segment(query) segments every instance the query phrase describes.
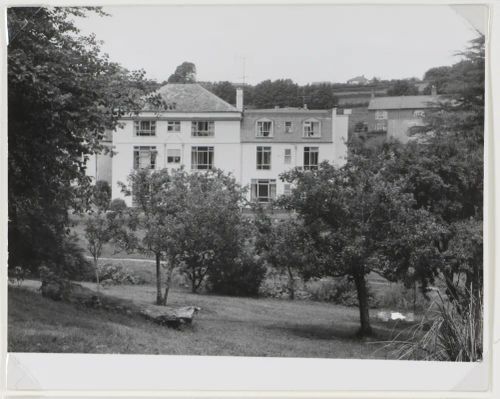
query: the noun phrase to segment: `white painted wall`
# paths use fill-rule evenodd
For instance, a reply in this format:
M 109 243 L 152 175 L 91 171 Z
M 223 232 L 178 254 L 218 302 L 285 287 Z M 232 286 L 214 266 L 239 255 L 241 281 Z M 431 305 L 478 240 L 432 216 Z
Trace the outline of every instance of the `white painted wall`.
M 239 182 L 241 174 L 240 165 L 241 154 L 240 139 L 240 120 L 233 120 L 239 117 L 239 113 L 229 114 L 230 120 L 214 120 L 214 137 L 191 137 L 191 121 L 186 118 L 191 118 L 212 120 L 216 118 L 228 117 L 228 114 L 172 114 L 170 118 L 177 120 L 184 118 L 181 122 L 181 131 L 175 133 L 167 131 L 168 120 L 156 120 L 156 136 L 135 136 L 133 120 L 123 120 L 123 126 L 113 133 L 114 152 L 112 168 L 113 172 L 112 181 L 112 197 L 124 199 L 131 206 L 131 197 L 124 197 L 118 182 L 126 183 L 128 176 L 133 169 L 133 156 L 134 146 L 155 146 L 157 151 L 156 169 L 180 167 L 179 164 L 167 164 L 167 149 L 181 149 L 181 164 L 189 171 L 191 167 L 191 151 L 193 146 L 214 146 L 214 166 L 227 172 L 231 172 Z

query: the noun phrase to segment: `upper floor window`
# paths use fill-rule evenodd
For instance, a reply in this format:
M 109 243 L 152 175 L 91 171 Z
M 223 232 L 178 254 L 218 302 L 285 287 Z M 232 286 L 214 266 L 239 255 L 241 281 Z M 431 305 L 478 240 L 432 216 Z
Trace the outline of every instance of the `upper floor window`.
M 181 150 L 179 149 L 167 149 L 167 163 L 175 163 L 177 164 L 181 162 Z
M 134 146 L 134 169 L 156 169 L 156 162 L 157 152 L 155 146 Z
M 276 179 L 251 179 L 251 200 L 263 203 L 267 203 L 276 198 Z
M 292 156 L 292 152 L 290 148 L 286 148 L 285 150 L 284 148 L 284 163 L 287 164 L 291 164 Z
M 387 120 L 388 118 L 388 112 L 384 110 L 377 110 L 375 113 L 375 119 L 378 120 Z
M 285 121 L 285 133 L 292 133 L 292 122 L 290 121 Z
M 304 169 L 309 170 L 311 170 L 318 169 L 319 161 L 319 147 L 304 147 Z
M 136 120 L 135 122 L 134 120 L 134 125 L 135 135 L 138 136 L 155 136 L 156 134 L 156 121 L 152 120 Z
M 214 147 L 210 146 L 192 146 L 191 161 L 191 168 L 194 170 L 201 170 L 212 169 L 214 166 Z
M 256 137 L 271 137 L 273 136 L 273 132 L 272 130 L 273 126 L 272 121 L 268 120 L 259 120 L 261 121 L 257 121 L 256 130 Z
M 319 121 L 315 120 L 308 120 L 303 122 L 303 137 L 313 138 L 315 137 L 319 137 L 321 136 L 320 129 L 320 125 Z
M 181 125 L 180 121 L 168 121 L 167 126 L 167 131 L 170 132 L 180 132 Z
M 413 112 L 413 116 L 416 118 L 424 118 L 425 116 L 425 111 L 421 110 L 416 110 Z
M 214 136 L 214 121 L 193 121 L 192 124 L 192 136 L 199 137 L 205 137 Z
M 257 169 L 260 170 L 270 170 L 271 168 L 271 147 L 264 147 L 258 146 L 257 149 Z

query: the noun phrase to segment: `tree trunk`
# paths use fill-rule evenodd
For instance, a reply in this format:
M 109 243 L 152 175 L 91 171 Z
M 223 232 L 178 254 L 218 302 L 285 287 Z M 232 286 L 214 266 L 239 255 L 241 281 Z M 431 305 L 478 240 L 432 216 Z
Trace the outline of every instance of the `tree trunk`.
M 161 276 L 161 256 L 160 252 L 155 254 L 156 258 L 156 275 L 157 295 L 156 304 L 158 305 L 162 305 L 163 303 L 162 291 Z
M 293 273 L 291 269 L 289 268 L 287 268 L 289 281 L 289 288 L 288 286 L 289 293 L 289 298 L 290 300 L 294 300 L 295 296 L 295 285 Z
M 94 257 L 94 263 L 96 278 L 96 285 L 97 291 L 99 294 L 100 290 L 100 285 L 99 274 L 98 265 L 98 261 L 97 257 Z
M 361 326 L 357 334 L 361 337 L 368 336 L 372 334 L 372 330 L 370 324 L 368 294 L 364 272 L 364 270 L 357 273 L 354 277 L 356 287 L 359 306 L 360 316 L 360 320 Z
M 166 306 L 169 292 L 170 285 L 171 283 L 171 279 L 173 272 L 174 267 L 173 266 L 169 266 L 167 273 L 166 283 L 163 299 L 163 305 Z
M 192 293 L 196 293 L 197 289 L 196 280 L 196 271 L 195 266 L 192 266 L 192 276 L 191 281 L 192 285 L 191 290 Z

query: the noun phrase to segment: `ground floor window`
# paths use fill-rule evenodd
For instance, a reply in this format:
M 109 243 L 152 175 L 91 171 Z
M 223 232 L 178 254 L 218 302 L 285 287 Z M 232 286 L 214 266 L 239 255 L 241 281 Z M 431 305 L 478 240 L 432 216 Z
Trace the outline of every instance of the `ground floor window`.
M 304 147 L 304 169 L 309 170 L 311 170 L 318 169 L 319 159 L 319 147 Z
M 276 179 L 251 179 L 251 200 L 263 203 L 267 203 L 276 198 Z
M 173 163 L 177 164 L 181 162 L 181 150 L 179 149 L 167 149 L 167 163 Z
M 134 146 L 134 169 L 156 169 L 156 164 L 157 152 L 155 146 Z
M 213 169 L 214 165 L 214 147 L 210 146 L 192 146 L 191 163 L 191 169 L 196 170 L 202 170 Z
M 291 184 L 284 184 L 284 190 L 283 194 L 286 195 L 290 195 L 291 193 Z

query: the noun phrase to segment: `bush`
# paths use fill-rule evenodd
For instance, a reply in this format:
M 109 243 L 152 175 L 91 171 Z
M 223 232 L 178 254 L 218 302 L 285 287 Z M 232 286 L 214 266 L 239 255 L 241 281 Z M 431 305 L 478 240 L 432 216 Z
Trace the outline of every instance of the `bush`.
M 396 310 L 415 311 L 427 309 L 429 302 L 420 291 L 406 288 L 401 284 L 392 284 L 383 290 L 377 298 L 377 303 L 378 307 Z
M 109 206 L 109 210 L 116 212 L 123 212 L 126 208 L 127 210 L 127 205 L 125 201 L 124 200 L 119 198 L 116 198 L 112 200 Z
M 348 306 L 357 306 L 358 302 L 356 289 L 354 283 L 346 277 L 342 278 L 328 278 L 316 279 L 308 281 L 305 286 L 306 291 L 310 294 L 310 299 L 318 301 L 331 302 L 336 304 Z
M 207 285 L 207 289 L 211 292 L 224 295 L 241 296 L 258 296 L 259 292 L 259 288 L 266 274 L 266 269 L 261 259 L 257 257 L 253 257 L 245 251 L 233 263 L 223 264 L 209 270 L 209 275 Z
M 100 267 L 99 270 L 100 282 L 104 285 L 120 285 L 125 284 L 136 285 L 145 284 L 146 282 L 144 279 L 132 273 L 126 268 L 119 264 L 112 264 L 108 263 Z
M 25 278 L 29 275 L 29 271 L 25 269 L 20 266 L 16 266 L 13 268 L 9 268 L 8 271 L 8 280 L 11 284 L 15 284 L 19 287 L 21 286 Z
M 259 295 L 265 297 L 284 299 L 290 299 L 289 284 L 289 277 L 285 273 L 277 271 L 276 269 L 269 267 L 259 289 Z M 295 277 L 294 281 L 295 283 L 295 299 L 303 300 L 310 299 L 311 295 L 305 289 L 303 280 L 299 277 Z
M 459 301 L 450 301 L 439 296 L 437 300 L 430 306 L 429 310 L 420 323 L 397 336 L 389 345 L 394 348 L 394 353 L 398 359 L 413 360 L 456 361 L 482 361 L 483 343 L 483 315 L 482 292 L 478 298 L 468 292 L 469 298 L 465 302 Z M 403 335 L 409 337 L 402 340 L 398 340 Z

